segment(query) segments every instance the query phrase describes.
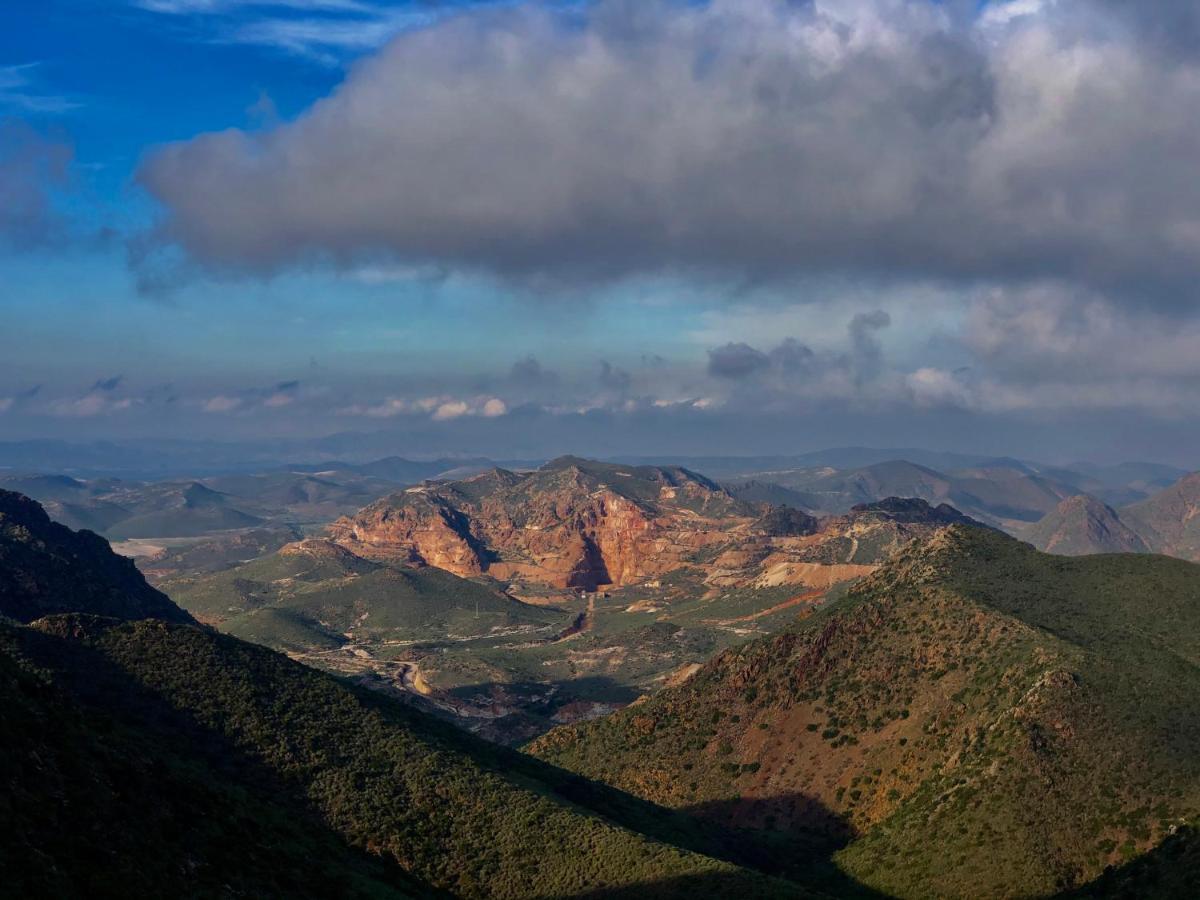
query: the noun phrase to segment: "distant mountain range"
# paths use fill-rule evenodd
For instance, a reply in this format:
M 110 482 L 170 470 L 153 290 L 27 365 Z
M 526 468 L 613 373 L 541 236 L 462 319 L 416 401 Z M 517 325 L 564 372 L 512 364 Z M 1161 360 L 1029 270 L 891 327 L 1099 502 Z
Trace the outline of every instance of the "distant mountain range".
M 946 503 L 976 519 L 1028 540 L 1044 551 L 1070 555 L 1110 552 L 1155 552 L 1200 561 L 1200 475 L 1151 464 L 1126 464 L 1112 467 L 1038 468 L 1015 461 L 992 460 L 989 464 L 943 472 L 906 460 L 887 460 L 859 468 L 839 469 L 828 467 L 746 472 L 728 476 L 723 483 L 732 495 L 745 502 L 783 504 L 819 513 L 838 512 L 858 503 L 877 501 L 890 496 L 923 498 L 931 503 Z
M 211 476 L 197 480 L 133 481 L 111 478 L 80 479 L 60 474 L 0 473 L 0 488 L 21 492 L 42 502 L 56 520 L 73 527 L 91 529 L 115 540 L 194 537 L 261 526 L 321 524 L 356 510 L 401 485 L 417 483 L 429 478 L 462 476 L 488 467 L 487 461 L 442 459 L 422 462 L 390 458 L 362 465 L 334 463 L 255 473 Z
M 1058 468 L 1038 468 L 1013 460 L 992 460 L 988 463 L 942 471 L 905 459 L 891 459 L 855 468 L 817 467 L 752 471 L 729 475 L 723 480 L 737 496 L 791 504 L 822 512 L 840 512 L 857 503 L 869 502 L 889 496 L 918 497 L 933 502 L 946 502 L 977 519 L 1010 529 L 1041 519 L 1067 497 L 1085 493 L 1111 500 L 1144 499 L 1187 473 L 1165 467 L 1126 466 L 1089 473 Z

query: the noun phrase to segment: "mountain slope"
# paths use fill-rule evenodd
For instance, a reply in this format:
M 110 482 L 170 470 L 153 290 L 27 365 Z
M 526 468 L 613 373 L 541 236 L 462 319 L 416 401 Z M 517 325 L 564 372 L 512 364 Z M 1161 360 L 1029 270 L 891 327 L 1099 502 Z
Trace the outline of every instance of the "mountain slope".
M 1153 849 L 1180 823 L 1200 816 L 1200 723 L 1193 714 L 1200 697 L 1200 568 L 1176 560 L 1133 555 L 1072 558 L 1047 556 L 1000 534 L 955 526 L 924 547 L 911 549 L 789 632 L 725 652 L 684 683 L 606 719 L 553 731 L 534 742 L 532 751 L 550 761 L 653 800 L 729 823 L 788 832 L 800 843 L 848 843 L 835 857 L 847 872 L 877 889 L 903 897 L 993 897 L 1049 894 L 1093 880 L 1106 868 Z
M 4 493 L 0 569 L 7 587 L 49 586 L 63 612 L 23 625 L 0 621 L 0 872 L 5 895 L 82 897 L 175 896 L 427 897 L 564 897 L 657 884 L 705 883 L 752 897 L 812 897 L 802 889 L 704 854 L 741 855 L 746 850 L 718 833 L 464 734 L 403 705 L 306 667 L 266 649 L 188 623 L 168 601 L 140 583 L 164 618 L 140 618 L 146 609 L 103 590 L 69 590 L 115 568 L 135 591 L 140 577 L 96 537 L 58 527 L 28 498 Z
M 1122 521 L 1117 512 L 1100 501 L 1087 495 L 1078 495 L 1064 500 L 1050 513 L 1023 533 L 1024 538 L 1045 552 L 1071 556 L 1104 553 L 1133 553 L 1150 552 L 1145 541 Z
M 978 467 L 942 472 L 902 459 L 894 459 L 851 469 L 814 468 L 758 473 L 749 479 L 732 481 L 729 488 L 736 496 L 747 490 L 751 496 L 791 498 L 789 502 L 827 513 L 841 513 L 858 504 L 878 501 L 888 497 L 920 498 L 932 504 L 948 503 L 973 518 L 995 525 L 1005 525 L 1038 520 L 1064 498 L 1080 492 L 1077 487 L 1040 474 L 1015 461 L 995 460 Z
M 109 673 L 86 648 L 43 634 L 0 626 L 0 817 L 6 825 L 0 839 L 0 893 L 11 897 L 111 898 L 163 896 L 283 896 L 303 898 L 394 898 L 431 896 L 431 888 L 353 848 L 298 802 L 282 799 L 267 780 L 255 783 L 253 768 L 240 777 L 230 777 L 238 757 L 231 752 L 222 763 L 196 752 L 188 743 L 198 732 L 167 712 L 158 728 L 98 704 L 80 702 L 65 681 Z M 133 687 L 123 680 L 105 676 L 102 683 L 125 694 Z M 76 670 L 69 677 L 60 668 Z
M 0 615 L 25 623 L 50 614 L 83 610 L 97 614 L 125 618 L 156 618 L 189 623 L 192 619 L 165 596 L 147 585 L 131 560 L 115 555 L 105 540 L 88 531 L 75 532 L 50 520 L 45 511 L 31 499 L 9 491 L 0 491 Z
M 1200 561 L 1200 471 L 1185 477 L 1148 499 L 1125 508 L 1121 512 L 1122 517 L 1145 541 L 1154 551 L 1186 559 Z
M 151 895 L 177 884 L 191 894 L 229 867 L 249 890 L 268 894 L 337 895 L 430 896 L 430 887 L 466 897 L 563 897 L 675 879 L 704 878 L 750 896 L 806 896 L 799 888 L 643 836 L 566 802 L 556 792 L 572 792 L 577 801 L 618 802 L 518 755 L 490 747 L 383 698 L 354 689 L 265 649 L 192 627 L 155 622 L 120 623 L 75 615 L 44 619 L 34 627 L 0 629 L 0 671 L 34 667 L 58 697 L 25 705 L 52 728 L 72 716 L 112 723 L 98 730 L 71 728 L 81 744 L 77 751 L 52 741 L 54 755 L 33 765 L 56 766 L 67 751 L 83 754 L 83 770 L 65 767 L 49 777 L 19 781 L 18 823 L 35 819 L 58 798 L 79 801 L 94 817 L 60 822 L 70 833 L 114 808 L 120 817 L 79 846 L 48 839 L 53 822 L 4 833 L 0 859 L 27 879 L 49 870 L 83 894 L 118 894 L 104 879 L 124 875 L 103 866 L 89 870 L 91 852 L 105 858 L 120 846 L 131 867 L 152 850 L 158 854 L 139 877 Z M 111 793 L 115 777 L 147 767 L 157 777 L 147 798 Z M 144 748 L 126 766 L 104 771 L 102 784 L 91 783 L 91 750 L 103 753 L 99 768 L 130 744 Z M 4 730 L 0 752 L 19 759 L 49 739 Z M 176 825 L 172 813 L 220 813 L 224 804 L 237 816 L 219 829 L 188 818 Z M 304 891 L 289 886 L 326 862 L 333 866 Z M 647 827 L 670 829 L 670 818 L 645 807 Z M 21 847 L 41 853 L 37 866 L 21 860 Z M 132 815 L 143 806 L 152 813 L 140 827 Z M 365 884 L 362 890 L 338 882 L 352 875 Z
M 662 582 L 666 578 L 700 579 L 709 588 L 784 583 L 785 573 L 812 564 L 875 564 L 916 530 L 936 523 L 937 514 L 926 523 L 895 514 L 880 503 L 860 504 L 845 515 L 820 522 L 799 511 L 770 513 L 769 507 L 739 499 L 707 478 L 678 467 L 634 467 L 563 457 L 531 473 L 520 474 L 498 469 L 463 481 L 427 484 L 389 497 L 329 526 L 329 539 L 362 556 L 419 565 L 428 564 L 468 577 L 485 574 L 506 583 L 517 596 L 560 596 L 564 590 L 628 589 Z
M 515 601 L 492 587 L 463 579 L 441 569 L 390 566 L 360 558 L 344 548 L 324 540 L 311 539 L 286 545 L 280 551 L 226 571 L 194 578 L 182 578 L 163 583 L 175 601 L 205 622 L 221 625 L 222 630 L 276 647 L 338 646 L 349 641 L 398 641 L 440 638 L 453 634 L 487 634 L 493 629 L 527 624 L 544 625 L 556 618 L 548 613 Z

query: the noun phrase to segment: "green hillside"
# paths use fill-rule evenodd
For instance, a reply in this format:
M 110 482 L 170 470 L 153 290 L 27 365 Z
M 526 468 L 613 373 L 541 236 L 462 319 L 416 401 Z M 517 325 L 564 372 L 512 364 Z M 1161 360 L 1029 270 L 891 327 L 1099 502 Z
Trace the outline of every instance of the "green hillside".
M 492 587 L 434 568 L 403 568 L 367 561 L 329 543 L 315 539 L 219 573 L 166 581 L 161 585 L 177 603 L 206 622 L 220 623 L 221 629 L 273 647 L 290 648 L 327 645 L 333 634 L 363 642 L 419 640 L 457 635 L 481 635 L 496 629 L 525 625 L 539 626 L 556 621 L 558 614 L 519 603 Z
M 1078 887 L 1152 850 L 1200 811 L 1200 566 L 1149 556 L 1051 557 L 997 533 L 954 526 L 926 548 L 910 550 L 795 629 L 723 653 L 688 681 L 607 719 L 553 731 L 531 745 L 536 755 L 641 796 L 721 821 L 787 836 L 801 846 L 839 847 L 835 860 L 848 874 L 886 893 L 904 897 L 1042 896 Z
M 634 832 L 576 804 L 589 803 L 659 834 L 702 840 L 669 816 L 586 785 L 509 751 L 486 744 L 375 694 L 355 689 L 266 649 L 197 628 L 152 621 L 124 623 L 76 615 L 46 619 L 33 628 L 0 627 L 0 663 L 6 724 L 0 743 L 11 813 L 0 853 L 7 882 L 62 896 L 219 895 L 221 882 L 252 896 L 429 896 L 428 886 L 466 897 L 571 897 L 656 885 L 656 896 L 684 896 L 668 886 L 697 879 L 747 897 L 805 896 L 801 889 Z
M 252 767 L 237 771 L 240 756 L 216 760 L 214 739 L 201 734 L 161 700 L 145 695 L 139 711 L 109 709 L 73 696 L 72 685 L 93 673 L 102 677 L 97 685 L 132 692 L 135 687 L 88 649 L 45 634 L 0 626 L 0 818 L 6 824 L 0 840 L 0 893 L 7 897 L 110 898 L 165 896 L 284 896 L 302 898 L 395 898 L 432 896 L 430 887 L 352 847 L 295 798 L 285 798 Z M 193 738 L 212 744 L 210 753 L 197 753 Z

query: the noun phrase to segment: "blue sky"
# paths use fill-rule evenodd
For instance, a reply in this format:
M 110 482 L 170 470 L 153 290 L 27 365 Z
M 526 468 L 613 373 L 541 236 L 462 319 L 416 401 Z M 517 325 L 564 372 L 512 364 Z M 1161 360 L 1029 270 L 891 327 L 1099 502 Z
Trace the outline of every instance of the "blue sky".
M 710 432 L 725 452 L 783 452 L 843 443 L 922 444 L 1032 456 L 1149 455 L 1191 465 L 1200 380 L 1200 326 L 1192 285 L 1200 267 L 1200 202 L 1188 147 L 1200 141 L 1187 121 L 1199 67 L 1185 16 L 1169 36 L 1106 0 L 1013 0 L 976 7 L 911 0 L 528 3 L 389 3 L 367 0 L 50 0 L 7 8 L 0 38 L 0 192 L 12 214 L 0 214 L 0 438 L 255 437 L 382 431 L 417 452 L 565 451 L 613 434 L 612 452 L 676 452 Z
M 250 387 L 333 369 L 344 378 L 433 375 L 491 356 L 503 368 L 532 352 L 556 363 L 596 353 L 594 342 L 582 339 L 578 314 L 563 318 L 536 296 L 471 279 L 446 279 L 442 273 L 407 275 L 382 266 L 351 274 L 307 272 L 250 283 L 196 280 L 158 297 L 139 294 L 120 238 L 145 226 L 155 211 L 133 180 L 137 163 L 154 146 L 229 127 L 256 128 L 275 118 L 288 119 L 334 89 L 355 59 L 377 47 L 389 32 L 476 4 L 338 4 L 207 2 L 115 3 L 98 0 L 55 0 L 47 4 L 23 4 L 5 15 L 9 26 L 0 35 L 0 62 L 20 80 L 0 110 L 72 145 L 75 157 L 72 186 L 56 198 L 83 240 L 2 258 L 5 309 L 9 315 L 4 368 L 14 390 L 50 382 L 59 391 L 85 387 L 104 373 L 124 373 L 127 382 L 194 380 L 229 388 Z M 623 347 L 620 358 L 671 348 L 675 317 L 650 308 L 632 318 L 627 302 L 597 307 L 587 329 L 613 336 Z M 285 42 L 287 26 L 321 23 L 337 33 L 329 41 Z M 86 233 L 114 227 L 123 233 L 109 240 Z M 643 334 L 656 331 L 665 337 L 643 341 Z

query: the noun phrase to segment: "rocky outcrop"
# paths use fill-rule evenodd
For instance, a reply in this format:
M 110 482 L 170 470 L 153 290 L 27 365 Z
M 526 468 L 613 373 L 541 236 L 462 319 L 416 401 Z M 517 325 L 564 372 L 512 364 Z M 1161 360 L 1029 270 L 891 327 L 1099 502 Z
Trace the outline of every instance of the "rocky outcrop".
M 330 539 L 362 556 L 384 558 L 394 561 L 435 566 L 463 576 L 479 575 L 487 569 L 487 560 L 482 547 L 470 532 L 471 522 L 464 512 L 455 508 L 449 500 L 431 488 L 415 488 L 367 507 L 354 516 L 338 520 L 330 528 Z
M 593 590 L 604 585 L 623 586 L 677 570 L 696 550 L 729 540 L 731 533 L 747 529 L 759 510 L 735 500 L 712 482 L 681 469 L 612 466 L 567 458 L 525 475 L 497 470 L 460 482 L 423 485 L 392 496 L 332 525 L 329 538 L 359 555 L 436 566 L 465 577 L 487 573 L 499 579 L 540 583 L 551 587 Z
M 900 546 L 946 524 L 971 521 L 949 506 L 932 507 L 923 501 L 891 499 L 858 507 L 846 515 L 820 521 L 802 510 L 739 501 L 715 483 L 686 469 L 621 466 L 565 457 L 531 473 L 520 474 L 498 469 L 463 481 L 426 484 L 395 494 L 331 525 L 329 539 L 359 556 L 416 565 L 431 565 L 468 577 L 486 574 L 511 584 L 545 588 L 592 590 L 649 583 L 685 569 L 714 589 L 742 586 L 829 584 L 833 574 L 814 572 L 814 567 L 835 565 L 838 576 L 858 577 Z

